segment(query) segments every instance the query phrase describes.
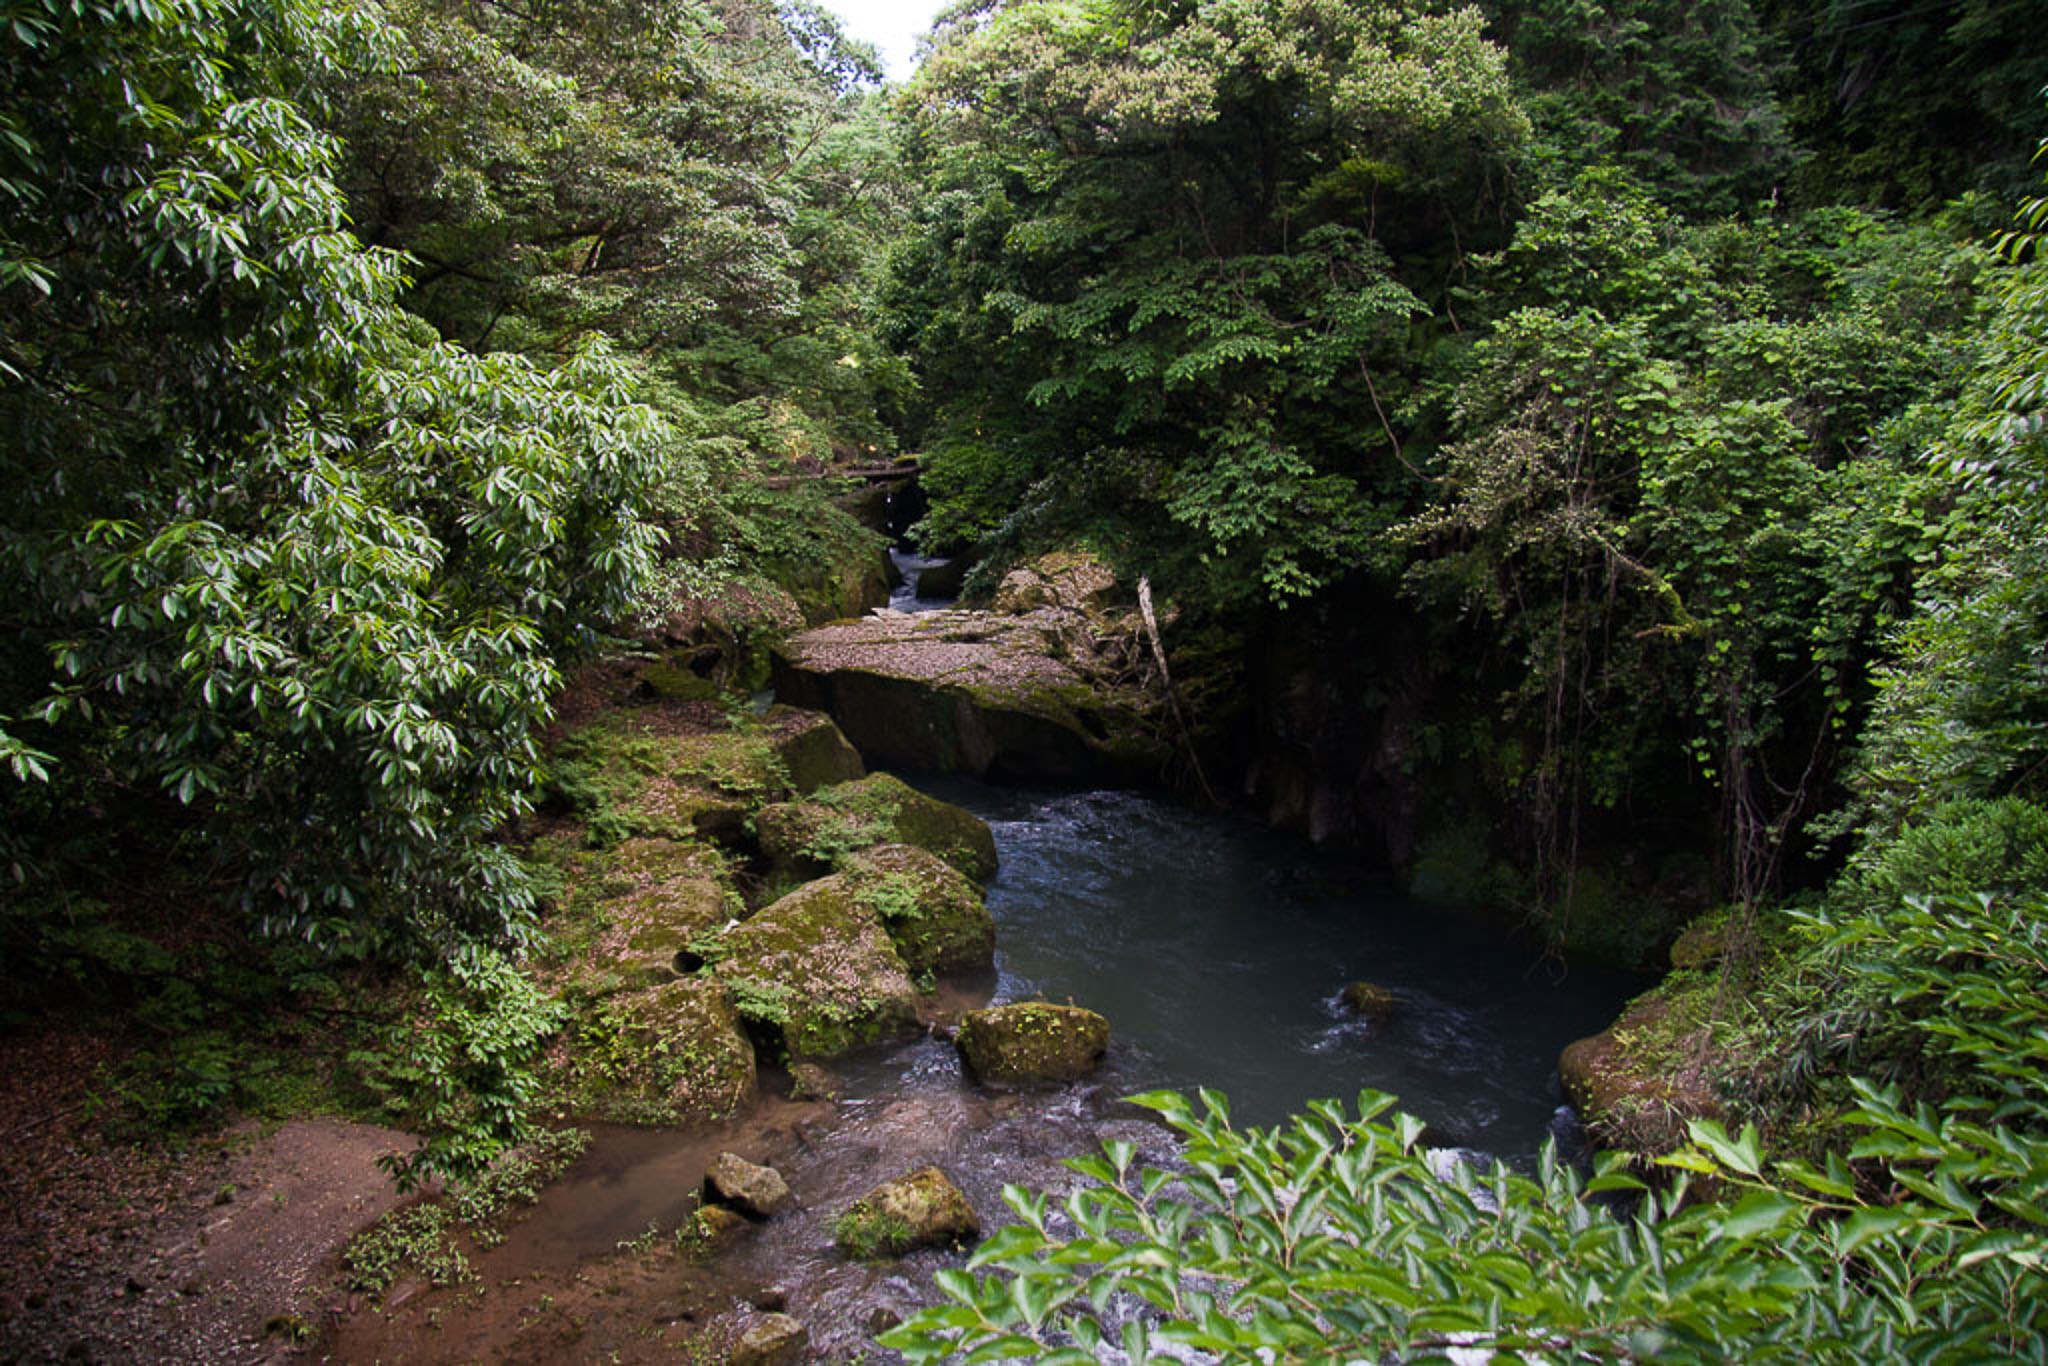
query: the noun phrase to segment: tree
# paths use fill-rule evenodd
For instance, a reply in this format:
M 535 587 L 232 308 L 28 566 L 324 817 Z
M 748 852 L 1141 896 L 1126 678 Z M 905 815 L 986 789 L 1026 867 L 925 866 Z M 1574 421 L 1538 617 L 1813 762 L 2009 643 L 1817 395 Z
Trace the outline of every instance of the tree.
M 492 832 L 527 805 L 560 664 L 627 612 L 652 560 L 653 533 L 642 514 L 666 460 L 670 436 L 601 345 L 545 369 L 512 356 L 474 357 L 442 342 L 399 309 L 400 263 L 350 235 L 333 175 L 339 151 L 291 95 L 314 101 L 340 62 L 374 56 L 366 30 L 314 0 L 199 0 L 175 6 L 33 0 L 9 6 L 0 37 L 0 191 L 15 207 L 0 245 L 0 420 L 13 435 L 0 452 L 0 558 L 8 588 L 0 677 L 6 860 L 18 890 L 0 927 L 11 938 L 25 907 L 133 836 L 177 847 L 190 874 L 242 912 L 250 934 L 291 935 L 332 954 L 436 963 L 501 1007 L 499 951 L 525 933 L 533 893 Z M 546 1031 L 545 1009 L 503 1014 L 469 1061 L 479 1086 L 515 1067 Z M 502 1107 L 476 1128 L 494 1142 L 517 1126 Z
M 1481 214 L 1501 155 L 1527 128 L 1508 91 L 1502 54 L 1481 38 L 1476 13 L 1285 0 L 1213 0 L 1166 10 L 1025 3 L 955 11 L 905 97 L 912 139 L 932 186 L 922 239 L 902 257 L 898 336 L 916 351 L 938 415 L 927 445 L 935 540 L 974 539 L 1002 525 L 1015 540 L 1085 534 L 1185 591 L 1218 599 L 1297 599 L 1364 557 L 1386 518 L 1372 494 L 1394 465 L 1380 380 L 1397 369 L 1413 318 L 1450 268 L 1440 259 L 1405 281 L 1392 255 L 1454 234 Z

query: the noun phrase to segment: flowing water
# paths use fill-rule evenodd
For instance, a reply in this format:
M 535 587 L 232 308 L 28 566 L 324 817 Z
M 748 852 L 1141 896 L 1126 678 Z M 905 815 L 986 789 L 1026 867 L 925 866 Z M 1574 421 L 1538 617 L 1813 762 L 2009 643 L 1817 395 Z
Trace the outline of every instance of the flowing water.
M 890 557 L 902 577 L 902 582 L 892 590 L 889 605 L 891 609 L 904 612 L 932 611 L 953 607 L 955 600 L 951 598 L 920 598 L 917 593 L 919 579 L 923 571 L 931 566 L 946 563 L 946 558 L 924 556 L 896 546 L 889 551 Z
M 1002 862 L 988 899 L 998 924 L 999 1000 L 1037 995 L 1089 1006 L 1112 1021 L 1122 1081 L 1225 1091 L 1238 1118 L 1272 1124 L 1317 1097 L 1354 1098 L 1362 1087 L 1393 1092 L 1449 1144 L 1510 1158 L 1534 1154 L 1562 1105 L 1554 1065 L 1564 1044 L 1606 1027 L 1641 980 L 1551 959 L 1505 935 L 1499 919 L 1417 904 L 1387 889 L 1384 879 L 1240 820 L 1196 813 L 1132 791 L 1034 792 L 934 776 L 919 785 L 982 816 L 994 828 Z M 1386 1026 L 1367 1025 L 1341 1006 L 1340 992 L 1356 979 L 1391 990 L 1396 1006 Z
M 1111 1019 L 1114 1039 L 1103 1067 L 1083 1084 L 995 1094 L 965 1079 L 951 1045 L 927 1039 L 839 1063 L 846 1096 L 836 1105 L 782 1100 L 772 1079 L 760 1104 L 725 1127 L 688 1133 L 600 1128 L 587 1155 L 496 1248 L 478 1254 L 479 1280 L 495 1294 L 429 1291 L 380 1315 L 355 1315 L 332 1344 L 340 1359 L 673 1360 L 679 1342 L 707 1326 L 738 1324 L 747 1301 L 783 1304 L 810 1328 L 812 1351 L 825 1359 L 874 1359 L 870 1334 L 931 1297 L 930 1274 L 960 1257 L 932 1250 L 878 1266 L 849 1260 L 832 1246 L 830 1219 L 875 1185 L 935 1162 L 963 1188 L 987 1229 L 1004 1222 L 1003 1183 L 1057 1189 L 1075 1180 L 1059 1162 L 1112 1136 L 1130 1139 L 1154 1162 L 1170 1156 L 1166 1133 L 1118 1098 L 1154 1086 L 1209 1086 L 1229 1094 L 1237 1119 L 1273 1123 L 1313 1098 L 1385 1089 L 1434 1127 L 1433 1141 L 1527 1162 L 1548 1134 L 1571 1131 L 1555 1082 L 1555 1056 L 1566 1042 L 1604 1027 L 1641 981 L 1552 961 L 1504 936 L 1499 922 L 1408 902 L 1364 870 L 1320 856 L 1297 841 L 1130 792 L 1037 792 L 933 776 L 917 785 L 979 813 L 994 828 L 1002 866 L 988 894 L 999 932 L 994 978 L 952 987 L 965 1005 L 1039 995 L 1091 1006 Z M 687 1218 L 705 1164 L 722 1149 L 776 1165 L 790 1184 L 797 1208 L 745 1234 L 709 1264 L 634 1251 L 633 1240 L 664 1238 Z M 1380 1028 L 1348 1016 L 1337 997 L 1356 978 L 1391 990 L 1395 1014 Z

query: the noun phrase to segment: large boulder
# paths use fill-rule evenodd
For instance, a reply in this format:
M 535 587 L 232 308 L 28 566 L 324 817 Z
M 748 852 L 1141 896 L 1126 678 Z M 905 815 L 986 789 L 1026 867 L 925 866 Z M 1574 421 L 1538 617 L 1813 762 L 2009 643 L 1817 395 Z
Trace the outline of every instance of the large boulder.
M 820 874 L 860 850 L 887 843 L 914 845 L 931 851 L 977 882 L 985 882 L 995 873 L 996 855 L 992 832 L 984 822 L 963 809 L 922 794 L 889 773 L 880 773 L 815 792 L 806 801 L 768 805 L 756 815 L 757 842 L 772 868 L 800 877 Z
M 979 1223 L 964 1193 L 938 1168 L 928 1166 L 875 1188 L 849 1208 L 833 1223 L 835 1237 L 841 1247 L 858 1257 L 899 1256 L 920 1247 L 954 1247 L 979 1236 Z
M 1141 782 L 1156 778 L 1171 754 L 1167 708 L 1137 612 L 1104 606 L 1114 593 L 1099 582 L 1107 572 L 1082 556 L 1003 597 L 1015 612 L 884 612 L 795 634 L 778 650 L 773 674 L 778 695 L 795 704 L 830 712 L 870 763 L 983 774 L 1018 780 Z
M 740 1010 L 760 1027 L 774 1031 L 791 1059 L 830 1059 L 865 1044 L 914 1030 L 918 993 L 878 916 L 859 901 L 845 877 L 832 877 L 802 886 L 726 932 L 717 947 L 714 972 L 732 987 Z
M 696 976 L 675 980 L 647 990 L 616 996 L 605 1002 L 602 1031 L 588 1039 L 575 1030 L 567 1044 L 570 1082 L 563 1088 L 576 1109 L 596 1117 L 645 1119 L 653 1115 L 672 1123 L 697 1123 L 729 1118 L 754 1097 L 757 1081 L 755 1049 L 724 983 Z M 600 1057 L 581 1056 L 591 1045 L 603 1049 Z
M 819 789 L 862 778 L 867 774 L 861 757 L 828 715 L 795 707 L 779 705 L 770 708 L 762 720 L 769 741 L 786 774 L 789 786 L 796 795 L 808 795 Z
M 985 971 L 993 967 L 995 925 L 979 891 L 965 875 L 928 850 L 911 845 L 888 844 L 854 854 L 842 876 L 853 886 L 855 898 L 876 913 L 908 969 L 914 974 Z
M 1088 1073 L 1101 1061 L 1111 1037 L 1108 1022 L 1100 1015 L 1080 1007 L 1025 1001 L 966 1013 L 956 1035 L 956 1043 L 969 1068 L 983 1082 L 1071 1081 Z
M 671 982 L 695 966 L 690 960 L 691 942 L 723 925 L 735 909 L 717 855 L 700 845 L 657 838 L 635 838 L 603 856 L 594 856 L 582 871 L 589 885 L 584 895 L 595 905 L 589 944 L 557 979 L 571 997 L 593 999 Z

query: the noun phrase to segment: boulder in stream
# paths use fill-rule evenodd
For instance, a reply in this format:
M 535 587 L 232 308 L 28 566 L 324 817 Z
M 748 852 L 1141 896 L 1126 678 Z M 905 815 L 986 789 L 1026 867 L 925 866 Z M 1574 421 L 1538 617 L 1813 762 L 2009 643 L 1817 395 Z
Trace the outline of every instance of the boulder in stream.
M 731 1366 L 790 1366 L 802 1360 L 808 1341 L 808 1332 L 800 1322 L 787 1314 L 769 1313 L 757 1317 L 741 1335 L 733 1347 L 729 1359 Z
M 980 1235 L 979 1223 L 963 1192 L 938 1168 L 930 1165 L 875 1188 L 849 1208 L 833 1223 L 834 1238 L 843 1249 L 858 1257 L 900 1256 L 916 1248 L 957 1246 Z
M 771 1218 L 789 1199 L 790 1192 L 782 1176 L 772 1167 L 753 1163 L 731 1152 L 724 1152 L 717 1157 L 706 1172 L 704 1187 L 706 1199 L 733 1208 L 746 1215 L 759 1219 Z
M 1384 1026 L 1394 1013 L 1395 999 L 1387 988 L 1366 981 L 1353 981 L 1344 988 L 1341 997 L 1343 1004 L 1354 1014 L 1376 1026 Z
M 966 1013 L 954 1041 L 975 1076 L 985 1082 L 1071 1081 L 1088 1073 L 1101 1061 L 1110 1040 L 1109 1023 L 1099 1014 L 1078 1006 L 1024 1001 Z
M 909 844 L 931 851 L 976 882 L 986 882 L 997 869 L 993 835 L 986 823 L 960 807 L 929 797 L 890 774 L 878 773 L 817 791 L 803 801 L 773 804 L 762 809 L 756 817 L 757 838 L 763 855 L 784 880 L 821 875 L 852 853 L 881 844 Z

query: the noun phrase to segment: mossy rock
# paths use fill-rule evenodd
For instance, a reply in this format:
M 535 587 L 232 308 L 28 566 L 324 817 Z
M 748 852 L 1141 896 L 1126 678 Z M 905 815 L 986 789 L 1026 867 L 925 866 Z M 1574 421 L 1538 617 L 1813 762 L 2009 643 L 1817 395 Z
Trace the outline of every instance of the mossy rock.
M 1660 987 L 1636 999 L 1610 1029 L 1567 1045 L 1558 1063 L 1563 1092 L 1584 1123 L 1607 1144 L 1648 1155 L 1672 1151 L 1686 1141 L 1688 1121 L 1698 1118 L 1721 1119 L 1724 1110 L 1709 1080 L 1711 1027 L 1692 1023 L 1690 1010 L 1679 1009 Z
M 591 843 L 603 848 L 638 836 L 684 840 L 701 834 L 724 839 L 738 836 L 755 805 L 790 795 L 787 770 L 770 735 L 748 731 L 684 727 L 650 709 L 646 716 L 617 712 L 571 733 L 556 748 L 552 786 L 586 823 Z
M 1389 990 L 1379 985 L 1363 981 L 1355 981 L 1348 984 L 1342 992 L 1342 1003 L 1354 1014 L 1377 1026 L 1383 1026 L 1391 1019 L 1395 1008 L 1395 998 Z
M 1716 911 L 1689 924 L 1673 943 L 1669 951 L 1669 960 L 1672 969 L 1683 970 L 1706 968 L 1718 963 L 1727 953 L 1729 935 L 1726 911 Z
M 565 985 L 572 995 L 592 998 L 649 987 L 674 979 L 694 966 L 685 960 L 692 942 L 726 922 L 739 908 L 716 855 L 697 844 L 642 837 L 600 856 L 584 872 L 598 893 L 590 912 L 599 924 L 588 946 L 565 972 Z
M 979 1236 L 979 1222 L 963 1192 L 937 1167 L 928 1166 L 875 1188 L 850 1207 L 832 1224 L 835 1239 L 843 1249 L 858 1257 L 901 1256 L 920 1247 L 956 1247 Z
M 858 618 L 875 607 L 886 606 L 890 598 L 890 560 L 885 546 L 872 543 L 828 568 L 818 568 L 803 578 L 784 582 L 807 624 L 815 627 L 832 621 Z
M 724 984 L 707 976 L 677 979 L 643 991 L 613 996 L 591 1008 L 565 1032 L 563 1092 L 567 1102 L 591 1117 L 673 1123 L 708 1122 L 728 1118 L 754 1097 L 757 1081 L 755 1050 Z
M 986 971 L 993 967 L 996 927 L 976 886 L 963 874 L 930 851 L 912 845 L 893 844 L 874 847 L 853 856 L 845 873 L 857 899 L 877 914 L 908 969 L 914 974 Z
M 985 1082 L 1071 1081 L 1089 1073 L 1101 1060 L 1110 1041 L 1110 1024 L 1100 1015 L 1080 1007 L 1027 1001 L 966 1013 L 956 1036 L 956 1045 L 975 1076 Z
M 786 706 L 774 706 L 761 720 L 786 775 L 789 788 L 797 795 L 809 795 L 819 789 L 866 777 L 866 768 L 859 755 L 829 716 L 821 712 Z
M 740 1008 L 759 1027 L 774 1031 L 791 1059 L 831 1059 L 863 1045 L 910 1032 L 915 1027 L 917 995 L 904 964 L 875 914 L 856 899 L 855 889 L 846 878 L 834 876 L 801 886 L 723 935 L 714 972 L 732 985 Z
M 986 882 L 996 871 L 994 838 L 987 824 L 961 808 L 924 795 L 892 775 L 879 773 L 818 791 L 805 801 L 771 805 L 760 810 L 755 821 L 760 848 L 772 867 L 813 875 L 827 870 L 860 850 L 887 843 L 910 844 L 929 850 L 977 882 Z
M 717 701 L 721 695 L 719 687 L 711 679 L 701 676 L 687 666 L 688 653 L 678 652 L 660 660 L 645 664 L 637 672 L 639 684 L 652 696 L 668 701 Z

